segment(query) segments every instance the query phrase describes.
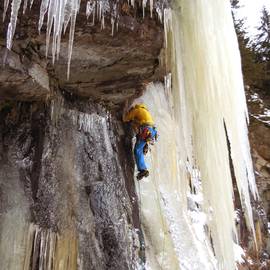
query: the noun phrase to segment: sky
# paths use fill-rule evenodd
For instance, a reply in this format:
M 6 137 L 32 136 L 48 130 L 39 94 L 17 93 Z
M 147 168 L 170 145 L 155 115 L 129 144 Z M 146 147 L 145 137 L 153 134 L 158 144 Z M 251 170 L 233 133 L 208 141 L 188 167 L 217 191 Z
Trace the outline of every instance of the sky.
M 240 0 L 240 4 L 241 8 L 238 11 L 238 16 L 241 18 L 247 17 L 246 26 L 248 31 L 251 35 L 251 36 L 256 34 L 256 28 L 259 24 L 260 22 L 261 10 L 264 5 L 270 12 L 270 0 Z

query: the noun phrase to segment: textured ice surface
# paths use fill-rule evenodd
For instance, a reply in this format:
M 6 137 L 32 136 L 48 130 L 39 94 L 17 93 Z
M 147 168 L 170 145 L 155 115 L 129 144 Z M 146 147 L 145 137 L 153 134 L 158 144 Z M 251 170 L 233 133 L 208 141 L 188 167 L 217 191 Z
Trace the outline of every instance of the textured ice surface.
M 154 252 L 149 253 L 149 257 L 154 256 L 160 267 L 166 269 L 159 259 L 161 255 L 170 257 L 172 269 L 193 269 L 236 269 L 235 260 L 240 257 L 235 255 L 235 242 L 236 237 L 232 182 L 229 158 L 229 149 L 243 207 L 249 228 L 254 231 L 249 191 L 256 197 L 257 193 L 250 154 L 247 132 L 247 111 L 241 71 L 240 57 L 230 9 L 230 1 L 213 1 L 207 6 L 203 0 L 196 1 L 180 0 L 175 2 L 174 11 L 166 10 L 164 21 L 167 49 L 167 62 L 171 61 L 172 91 L 168 91 L 168 81 L 165 77 L 166 93 L 172 96 L 172 102 L 161 93 L 165 90 L 160 86 L 150 84 L 145 94 L 140 100 L 149 106 L 157 125 L 160 135 L 160 140 L 152 152 L 150 178 L 141 183 L 142 195 L 142 207 L 145 229 L 149 243 L 160 243 Z M 198 193 L 189 195 L 189 182 L 192 177 L 190 167 L 200 169 L 203 196 Z M 209 242 L 212 242 L 217 261 L 208 259 L 213 257 Z M 153 262 L 148 264 L 154 269 L 158 269 Z M 179 203 L 172 195 L 178 193 Z M 180 257 L 178 250 L 183 244 Z M 200 256 L 205 253 L 212 254 L 208 256 Z M 187 197 L 190 210 L 187 210 Z M 197 256 L 190 256 L 189 251 Z M 154 222 L 155 228 L 150 227 Z M 207 241 L 202 244 L 204 237 Z M 186 235 L 191 236 L 185 240 Z M 165 242 L 165 252 L 163 242 Z
M 196 204 L 202 203 L 202 190 L 199 178 L 200 176 L 199 171 L 194 169 L 191 165 L 187 163 L 185 151 L 179 151 L 184 148 L 184 141 L 179 139 L 181 131 L 174 114 L 174 105 L 171 99 L 173 98 L 171 90 L 167 81 L 165 90 L 162 84 L 150 84 L 145 94 L 135 102 L 142 102 L 146 104 L 154 117 L 159 135 L 159 139 L 147 159 L 150 169 L 150 177 L 139 182 L 137 187 L 140 191 L 141 202 L 142 220 L 146 239 L 147 263 L 147 269 L 182 269 L 191 270 L 207 269 L 211 270 L 215 269 L 217 263 L 215 259 L 204 227 L 207 222 L 206 214 L 201 211 Z M 191 179 L 193 187 L 196 192 L 191 194 L 189 188 L 189 179 Z M 188 196 L 192 202 L 188 203 Z

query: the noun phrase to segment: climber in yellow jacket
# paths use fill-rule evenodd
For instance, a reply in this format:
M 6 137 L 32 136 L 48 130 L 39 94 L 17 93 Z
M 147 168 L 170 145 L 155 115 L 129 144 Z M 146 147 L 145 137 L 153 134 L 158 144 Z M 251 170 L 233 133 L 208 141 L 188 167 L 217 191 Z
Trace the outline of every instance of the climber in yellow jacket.
M 152 117 L 145 104 L 138 104 L 136 105 L 130 109 L 126 115 L 124 115 L 123 121 L 126 122 L 132 121 L 132 123 L 133 127 L 138 128 L 141 126 L 145 125 L 154 126 L 154 122 Z
M 148 142 L 154 142 L 157 137 L 157 132 L 154 126 L 154 122 L 152 117 L 145 104 L 138 104 L 133 107 L 124 115 L 123 120 L 125 122 L 131 122 L 133 128 L 137 134 L 136 137 L 136 142 L 134 152 L 136 162 L 139 173 L 138 172 L 137 179 L 139 180 L 149 175 L 149 172 L 145 163 L 144 157 L 145 151 L 148 147 Z

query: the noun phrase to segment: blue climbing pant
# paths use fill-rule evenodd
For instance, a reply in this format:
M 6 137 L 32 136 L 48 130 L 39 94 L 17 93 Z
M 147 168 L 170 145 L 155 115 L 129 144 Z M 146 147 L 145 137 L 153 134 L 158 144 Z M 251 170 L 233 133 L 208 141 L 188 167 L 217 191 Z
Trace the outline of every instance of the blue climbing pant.
M 135 159 L 138 170 L 138 171 L 147 170 L 147 167 L 145 163 L 144 155 L 143 151 L 144 147 L 146 144 L 147 143 L 146 140 L 139 138 L 139 136 L 137 136 L 137 138 L 134 150 Z M 152 140 L 153 140 L 157 133 L 157 132 L 154 128 L 150 127 L 148 127 L 146 128 L 150 131 L 151 135 L 150 135 Z
M 147 168 L 145 162 L 143 151 L 144 146 L 146 145 L 146 141 L 145 140 L 137 139 L 134 150 L 135 159 L 137 166 L 137 167 L 139 171 L 146 170 Z

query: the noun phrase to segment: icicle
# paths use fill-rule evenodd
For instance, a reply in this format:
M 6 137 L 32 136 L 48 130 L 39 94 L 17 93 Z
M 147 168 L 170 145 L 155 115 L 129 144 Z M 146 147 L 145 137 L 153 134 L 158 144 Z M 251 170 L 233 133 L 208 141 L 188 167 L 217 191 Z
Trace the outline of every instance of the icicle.
M 52 62 L 54 65 L 55 61 L 56 48 L 57 32 L 58 32 L 57 29 L 59 25 L 58 24 L 60 7 L 59 6 L 61 5 L 61 1 L 55 1 L 54 16 L 53 30 L 52 41 Z
M 153 13 L 153 0 L 150 0 L 150 16 L 152 19 Z
M 86 10 L 86 14 L 87 20 L 91 14 L 92 11 L 91 6 L 92 3 L 89 1 L 87 1 Z
M 55 6 L 57 2 L 57 1 L 50 0 L 49 5 L 47 18 L 47 22 L 46 39 L 46 57 L 48 57 L 48 53 L 50 42 L 50 38 L 53 22 L 53 18 L 54 14 Z
M 44 15 L 46 14 L 48 8 L 49 0 L 42 0 L 41 6 L 40 7 L 40 11 L 39 22 L 38 27 L 39 33 L 40 33 L 43 23 L 44 19 Z
M 95 25 L 95 21 L 96 11 L 96 2 L 94 8 L 93 12 L 93 16 L 92 25 Z
M 164 29 L 165 41 L 165 45 L 167 48 L 168 38 L 168 31 L 172 31 L 172 14 L 171 9 L 166 9 L 168 8 L 164 9 Z
M 165 90 L 167 93 L 168 94 L 170 93 L 171 89 L 171 84 L 172 76 L 170 72 L 169 75 L 168 73 L 165 77 L 164 75 L 164 82 Z
M 148 0 L 142 0 L 143 14 L 143 19 L 145 16 L 145 10 L 147 3 Z
M 101 0 L 99 3 L 99 18 L 98 16 L 99 22 L 101 20 L 102 16 L 102 10 L 103 4 Z
M 4 22 L 6 14 L 9 4 L 9 0 L 4 0 L 4 6 L 3 19 Z
M 65 7 L 64 22 L 64 32 L 65 34 L 68 25 L 70 21 L 71 7 L 70 3 L 67 3 Z M 69 1 L 71 0 L 67 0 Z
M 10 22 L 8 26 L 7 37 L 7 47 L 10 51 L 11 50 L 16 27 L 18 12 L 21 5 L 21 0 L 13 0 L 12 2 L 11 15 Z M 8 5 L 8 2 L 7 3 Z
M 61 42 L 61 36 L 62 32 L 63 31 L 61 30 L 59 35 L 57 36 L 56 45 L 56 58 L 58 62 L 60 54 Z M 62 29 L 62 25 L 61 24 L 61 29 Z
M 163 15 L 162 17 L 163 11 L 159 8 L 161 7 L 157 7 L 156 6 L 155 11 L 157 14 L 160 22 L 162 23 L 163 19 Z
M 101 24 L 101 30 L 104 30 L 105 28 L 105 17 L 106 16 L 102 15 Z
M 117 18 L 117 4 L 114 4 L 112 8 L 111 15 L 111 21 L 112 31 L 111 35 L 113 36 L 114 34 L 114 30 L 115 22 Z
M 111 34 L 113 37 L 114 33 L 114 28 L 115 20 L 112 16 L 111 19 L 111 26 L 112 30 Z
M 90 0 L 87 2 L 86 9 L 86 14 L 87 20 L 92 13 L 94 17 L 94 15 L 96 3 L 94 0 Z
M 27 8 L 28 0 L 24 0 L 23 13 L 24 15 L 25 13 Z
M 31 10 L 34 0 L 31 0 L 30 7 Z
M 60 1 L 58 6 L 57 15 L 54 22 L 54 33 L 53 35 L 55 38 L 52 45 L 53 45 L 53 49 L 54 48 L 52 52 L 53 57 L 53 61 L 54 63 L 55 54 L 58 60 L 59 59 L 60 49 L 61 44 L 61 40 L 63 25 L 63 21 L 65 9 L 64 3 L 61 1 Z
M 79 9 L 80 4 L 80 0 L 76 0 L 71 3 L 72 5 L 71 21 L 69 37 L 68 54 L 68 64 L 67 79 L 69 79 L 70 73 L 70 66 L 72 53 L 73 45 L 74 38 L 75 28 L 77 13 Z

